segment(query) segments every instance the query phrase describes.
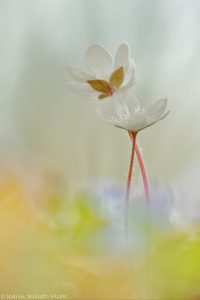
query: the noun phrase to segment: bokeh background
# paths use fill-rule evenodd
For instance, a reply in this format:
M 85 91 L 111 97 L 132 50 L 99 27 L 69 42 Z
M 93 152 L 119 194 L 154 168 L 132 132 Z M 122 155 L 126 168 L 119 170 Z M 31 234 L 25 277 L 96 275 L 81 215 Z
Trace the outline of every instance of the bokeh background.
M 200 213 L 199 162 L 200 142 L 199 138 L 200 120 L 199 116 L 200 106 L 200 58 L 200 0 L 0 0 L 0 238 L 1 246 L 0 261 L 1 269 L 0 298 L 5 299 L 5 294 L 66 294 L 65 299 L 129 299 L 200 299 L 200 232 L 199 227 Z M 123 198 L 130 154 L 130 142 L 127 133 L 105 123 L 95 115 L 97 101 L 74 95 L 67 88 L 66 83 L 70 80 L 64 67 L 71 64 L 84 69 L 84 52 L 91 43 L 101 43 L 114 54 L 121 42 L 128 42 L 137 67 L 137 84 L 134 91 L 145 107 L 160 98 L 167 97 L 171 114 L 164 120 L 140 133 L 139 139 L 151 184 L 151 200 L 149 211 L 145 205 L 141 177 L 135 168 L 130 207 L 125 215 Z
M 200 89 L 199 81 L 200 73 L 200 62 L 199 58 L 200 46 L 199 31 L 200 21 L 200 4 L 198 0 L 62 0 L 46 0 L 24 1 L 0 0 L 0 7 L 0 66 L 0 144 L 1 168 L 11 168 L 27 182 L 34 191 L 42 184 L 50 181 L 53 189 L 79 190 L 88 186 L 92 181 L 113 180 L 125 183 L 129 157 L 129 141 L 124 132 L 109 126 L 95 116 L 95 101 L 74 95 L 67 90 L 66 83 L 69 79 L 65 70 L 65 65 L 84 67 L 84 51 L 90 43 L 101 43 L 114 54 L 119 44 L 126 41 L 129 45 L 137 67 L 137 83 L 135 90 L 138 97 L 146 107 L 159 98 L 168 97 L 171 114 L 162 122 L 144 131 L 140 136 L 140 142 L 142 146 L 147 168 L 152 178 L 157 178 L 169 186 L 179 182 L 188 182 L 187 177 L 197 177 L 198 171 L 200 143 L 199 138 L 200 119 L 199 115 L 200 103 L 199 99 Z

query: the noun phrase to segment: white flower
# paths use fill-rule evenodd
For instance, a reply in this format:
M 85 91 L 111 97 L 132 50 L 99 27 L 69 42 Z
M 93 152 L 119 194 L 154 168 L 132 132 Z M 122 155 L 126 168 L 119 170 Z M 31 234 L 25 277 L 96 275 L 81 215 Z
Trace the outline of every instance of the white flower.
M 119 92 L 130 89 L 134 85 L 136 81 L 135 74 L 135 65 L 133 60 L 129 58 L 129 48 L 127 44 L 123 43 L 118 48 L 114 61 L 112 57 L 108 51 L 102 46 L 98 44 L 94 44 L 90 45 L 86 51 L 85 58 L 86 64 L 89 70 L 88 72 L 82 71 L 75 67 L 69 66 L 66 67 L 68 73 L 75 81 L 67 84 L 69 88 L 75 92 L 86 95 L 90 97 L 97 97 L 101 99 L 111 96 L 117 92 Z
M 169 111 L 166 112 L 167 103 L 167 99 L 161 99 L 157 101 L 157 102 L 147 109 L 141 108 L 139 102 L 135 96 L 131 93 L 127 93 L 125 94 L 119 94 L 113 96 L 109 106 L 105 104 L 96 110 L 98 116 L 105 121 L 110 123 L 117 127 L 136 133 L 145 128 L 150 126 L 166 117 L 169 113 Z

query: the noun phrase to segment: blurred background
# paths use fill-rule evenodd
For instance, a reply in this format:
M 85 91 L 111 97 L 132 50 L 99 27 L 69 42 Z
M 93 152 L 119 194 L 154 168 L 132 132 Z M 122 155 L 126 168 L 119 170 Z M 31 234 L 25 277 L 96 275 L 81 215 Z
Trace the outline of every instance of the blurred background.
M 109 299 L 112 294 L 112 299 L 200 299 L 200 232 L 199 228 L 200 212 L 199 164 L 200 160 L 199 118 L 200 106 L 200 58 L 200 0 L 194 0 L 0 0 L 0 238 L 1 244 L 0 263 L 3 276 L 0 285 L 0 298 L 12 293 L 64 293 L 67 299 Z M 133 193 L 135 197 L 128 209 L 128 214 L 124 213 L 124 190 L 130 157 L 130 142 L 127 134 L 122 130 L 110 126 L 97 117 L 95 111 L 97 101 L 74 95 L 65 84 L 70 80 L 64 67 L 70 64 L 84 69 L 84 53 L 89 44 L 96 43 L 104 45 L 114 55 L 121 42 L 128 42 L 137 68 L 137 83 L 134 91 L 146 108 L 163 96 L 169 99 L 170 116 L 140 133 L 139 139 L 151 183 L 151 208 L 146 210 L 141 179 L 136 165 Z
M 1 170 L 12 172 L 24 180 L 27 186 L 34 192 L 42 185 L 48 184 L 54 190 L 78 190 L 86 187 L 95 181 L 110 180 L 125 183 L 129 160 L 130 148 L 129 139 L 124 132 L 106 124 L 96 117 L 95 110 L 96 102 L 77 96 L 67 90 L 66 83 L 69 79 L 65 70 L 65 65 L 73 65 L 84 68 L 84 52 L 90 43 L 100 43 L 110 50 L 114 56 L 119 43 L 128 42 L 137 67 L 137 84 L 134 91 L 145 107 L 161 97 L 168 97 L 171 113 L 165 120 L 141 133 L 140 140 L 147 168 L 151 178 L 158 179 L 170 186 L 182 182 L 182 186 L 188 183 L 189 191 L 193 183 L 189 178 L 198 177 L 198 170 L 200 145 L 199 134 L 200 87 L 199 83 L 200 71 L 200 62 L 199 58 L 200 46 L 199 30 L 200 22 L 200 2 L 196 0 L 72 0 L 45 0 L 25 1 L 0 0 L 0 66 L 0 160 Z

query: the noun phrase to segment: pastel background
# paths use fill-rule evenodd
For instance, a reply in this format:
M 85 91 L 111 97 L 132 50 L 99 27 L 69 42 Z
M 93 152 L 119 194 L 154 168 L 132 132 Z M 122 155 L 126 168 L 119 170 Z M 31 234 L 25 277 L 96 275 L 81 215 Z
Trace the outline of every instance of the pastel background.
M 200 69 L 199 52 L 200 48 L 199 31 L 200 4 L 198 0 L 154 0 L 150 1 L 142 0 L 100 0 L 14 1 L 0 1 L 0 40 L 1 44 L 0 55 L 0 94 L 0 134 L 2 163 L 16 159 L 16 168 L 22 168 L 30 176 L 42 169 L 52 177 L 55 184 L 63 188 L 78 189 L 87 186 L 93 180 L 112 179 L 124 182 L 128 165 L 129 143 L 127 136 L 121 131 L 109 126 L 95 116 L 95 102 L 72 94 L 65 86 L 68 79 L 64 66 L 68 64 L 84 67 L 84 51 L 90 43 L 101 43 L 114 54 L 119 44 L 124 41 L 128 43 L 137 66 L 137 84 L 134 91 L 145 106 L 162 97 L 168 97 L 171 113 L 167 119 L 142 133 L 140 139 L 147 167 L 151 175 L 170 184 L 186 175 L 198 166 L 200 145 L 198 136 L 199 122 L 199 85 Z
M 65 299 L 126 299 L 200 299 L 200 272 L 199 237 L 200 203 L 199 182 L 200 144 L 199 135 L 200 87 L 199 83 L 200 73 L 200 0 L 0 0 L 0 240 L 1 246 L 0 261 L 2 278 L 0 284 L 0 298 L 4 299 L 5 294 L 55 294 L 65 294 Z M 130 140 L 125 132 L 105 123 L 95 115 L 97 101 L 74 95 L 67 88 L 66 83 L 70 80 L 65 69 L 66 64 L 84 68 L 84 52 L 90 43 L 100 43 L 110 50 L 113 55 L 121 42 L 127 42 L 130 46 L 131 56 L 135 59 L 137 70 L 137 84 L 134 91 L 143 105 L 148 106 L 160 98 L 167 97 L 171 113 L 167 118 L 142 132 L 139 139 L 151 183 L 152 195 L 150 209 L 146 210 L 145 201 L 136 190 L 144 191 L 136 167 L 132 189 L 135 193 L 129 208 L 129 224 L 128 239 L 124 231 L 124 191 L 130 155 Z

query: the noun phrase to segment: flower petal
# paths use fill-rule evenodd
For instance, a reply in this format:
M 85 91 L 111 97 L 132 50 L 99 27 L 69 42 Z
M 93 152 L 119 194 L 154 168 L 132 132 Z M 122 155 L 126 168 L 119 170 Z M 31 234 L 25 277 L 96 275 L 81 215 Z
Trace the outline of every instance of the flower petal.
M 129 81 L 134 79 L 135 82 L 136 80 L 136 70 L 134 65 L 134 61 L 133 63 L 132 59 L 128 67 L 125 72 L 124 77 L 124 82 L 126 85 Z
M 95 77 L 90 74 L 75 67 L 71 66 L 66 66 L 66 69 L 69 75 L 74 79 L 80 82 L 84 82 L 88 80 L 95 79 L 93 78 Z
M 119 90 L 121 92 L 125 92 L 133 87 L 136 83 L 136 78 L 134 77 L 132 78 L 130 78 L 130 80 L 122 85 Z
M 110 97 L 110 94 L 103 93 L 98 96 L 98 97 L 100 100 Z
M 142 111 L 141 111 L 137 113 L 136 114 L 131 116 L 128 121 L 126 127 L 129 130 L 136 132 L 141 130 L 148 126 L 147 118 L 144 112 Z
M 123 66 L 125 71 L 129 64 L 129 48 L 127 44 L 125 43 L 124 43 L 120 45 L 117 50 L 115 58 L 115 62 L 114 65 L 115 69 L 117 69 Z
M 111 88 L 108 82 L 104 80 L 99 80 L 95 79 L 97 80 L 88 80 L 87 82 L 91 87 L 92 88 L 97 91 L 103 93 L 109 94 L 111 92 Z
M 160 121 L 166 117 L 167 117 L 167 116 L 170 112 L 170 110 L 169 110 L 163 115 L 162 115 L 157 119 L 153 121 L 152 120 L 151 118 L 148 122 L 148 124 L 145 128 L 150 126 Z
M 155 120 L 161 116 L 164 112 L 167 106 L 167 99 L 161 99 L 159 100 L 154 104 L 146 110 L 145 111 L 148 117 L 149 117 Z
M 91 44 L 86 51 L 85 57 L 86 63 L 91 71 L 96 75 L 97 79 L 103 79 L 108 80 L 110 74 L 112 73 L 113 69 L 113 62 L 112 57 L 108 51 L 102 46 L 98 44 Z
M 105 113 L 104 111 L 99 108 L 96 109 L 96 114 L 103 120 L 116 126 L 119 126 L 120 124 L 119 120 L 116 118 L 110 115 Z
M 135 72 L 136 72 L 136 68 L 135 61 L 133 59 L 129 58 L 129 69 L 133 69 L 134 71 Z
M 94 90 L 86 83 L 87 84 L 83 83 L 69 82 L 68 84 L 67 82 L 67 87 L 72 91 L 80 95 L 82 95 L 90 97 L 97 97 L 98 95 L 98 93 Z
M 127 91 L 125 95 L 126 102 L 129 108 L 130 113 L 130 117 L 131 117 L 141 110 L 140 103 L 138 99 L 133 92 L 129 90 L 130 91 Z
M 124 72 L 123 67 L 120 67 L 120 68 L 114 71 L 110 77 L 109 81 L 110 85 L 113 89 L 119 88 L 122 84 L 124 80 Z
M 162 120 L 168 116 L 168 114 L 172 111 L 168 110 L 165 114 L 161 115 L 154 123 Z
M 130 113 L 129 108 L 126 102 L 123 94 L 114 94 L 111 99 L 112 99 L 113 104 L 116 112 L 116 114 L 120 120 L 128 120 L 129 116 L 130 118 Z

